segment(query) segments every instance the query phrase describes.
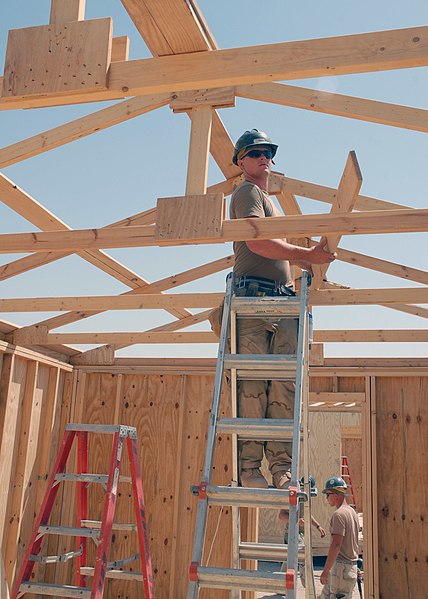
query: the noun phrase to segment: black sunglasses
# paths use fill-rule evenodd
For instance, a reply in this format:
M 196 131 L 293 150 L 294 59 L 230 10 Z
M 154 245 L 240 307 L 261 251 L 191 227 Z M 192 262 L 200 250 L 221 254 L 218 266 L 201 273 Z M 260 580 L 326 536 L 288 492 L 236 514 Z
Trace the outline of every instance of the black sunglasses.
M 262 155 L 266 157 L 268 159 L 272 159 L 273 155 L 272 156 L 272 151 L 269 149 L 264 149 L 262 150 L 251 150 L 244 156 L 247 157 L 254 158 L 258 158 L 262 156 Z

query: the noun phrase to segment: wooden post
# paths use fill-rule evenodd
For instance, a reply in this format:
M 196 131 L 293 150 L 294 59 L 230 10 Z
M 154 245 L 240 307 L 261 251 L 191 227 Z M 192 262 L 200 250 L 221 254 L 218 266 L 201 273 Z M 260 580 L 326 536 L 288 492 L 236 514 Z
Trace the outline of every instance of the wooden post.
M 4 556 L 0 555 L 0 597 L 3 599 L 10 599 L 10 597 L 8 585 L 6 577 L 5 569 L 4 568 L 3 557 Z
M 85 8 L 86 0 L 51 0 L 50 24 L 60 24 L 75 21 L 82 21 L 85 17 Z
M 192 123 L 191 128 L 189 152 L 188 167 L 186 186 L 186 195 L 200 195 L 206 193 L 207 186 L 209 153 L 211 137 L 212 117 L 212 107 L 208 105 L 193 108 L 191 114 Z

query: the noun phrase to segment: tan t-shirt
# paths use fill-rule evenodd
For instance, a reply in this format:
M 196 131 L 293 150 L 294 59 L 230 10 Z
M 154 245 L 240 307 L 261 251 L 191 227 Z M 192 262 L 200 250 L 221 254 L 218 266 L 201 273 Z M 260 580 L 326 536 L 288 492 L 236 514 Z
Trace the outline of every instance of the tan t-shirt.
M 292 286 L 292 281 L 289 262 L 285 260 L 272 260 L 258 255 L 251 251 L 245 242 L 234 242 L 235 263 L 234 270 L 235 275 L 240 276 L 246 275 L 263 277 L 283 283 L 289 286 Z M 256 185 L 248 181 L 243 181 L 232 194 L 230 209 L 230 219 L 256 217 L 262 218 L 272 217 L 278 214 L 273 203 L 267 193 Z
M 339 556 L 347 560 L 358 560 L 358 533 L 359 527 L 358 516 L 355 510 L 348 504 L 343 504 L 333 513 L 330 523 L 330 530 L 331 534 L 336 534 L 344 537 L 342 543 L 339 554 Z

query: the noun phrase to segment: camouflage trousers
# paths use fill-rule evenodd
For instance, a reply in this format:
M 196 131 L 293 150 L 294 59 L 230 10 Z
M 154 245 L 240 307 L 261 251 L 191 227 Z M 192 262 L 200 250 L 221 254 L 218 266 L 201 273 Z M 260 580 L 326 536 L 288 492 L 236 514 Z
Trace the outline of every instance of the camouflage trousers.
M 357 565 L 355 564 L 347 563 L 336 561 L 331 570 L 328 584 L 324 586 L 320 595 L 319 594 L 319 599 L 336 599 L 338 594 L 344 594 L 342 599 L 351 599 L 357 580 Z
M 298 320 L 291 318 L 242 318 L 238 321 L 237 340 L 237 352 L 241 354 L 295 354 L 297 346 Z M 238 416 L 242 418 L 270 418 L 293 419 L 294 413 L 295 385 L 293 381 L 238 381 L 237 395 L 238 399 Z M 243 441 L 239 443 L 240 465 L 241 469 L 259 468 L 265 454 L 272 475 L 285 472 L 290 469 L 292 453 L 292 443 L 272 441 L 265 442 L 253 441 Z

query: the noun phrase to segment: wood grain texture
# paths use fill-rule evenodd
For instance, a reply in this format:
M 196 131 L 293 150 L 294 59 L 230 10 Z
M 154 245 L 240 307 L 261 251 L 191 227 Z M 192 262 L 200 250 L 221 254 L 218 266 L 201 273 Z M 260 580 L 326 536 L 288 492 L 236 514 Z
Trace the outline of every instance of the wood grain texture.
M 426 378 L 392 378 L 376 380 L 377 480 L 377 491 L 378 495 L 377 514 L 379 546 L 379 578 L 380 598 L 385 599 L 393 588 L 397 596 L 404 599 L 423 599 L 425 592 L 426 570 L 426 528 L 428 505 L 428 475 L 424 458 L 428 451 L 428 388 Z

